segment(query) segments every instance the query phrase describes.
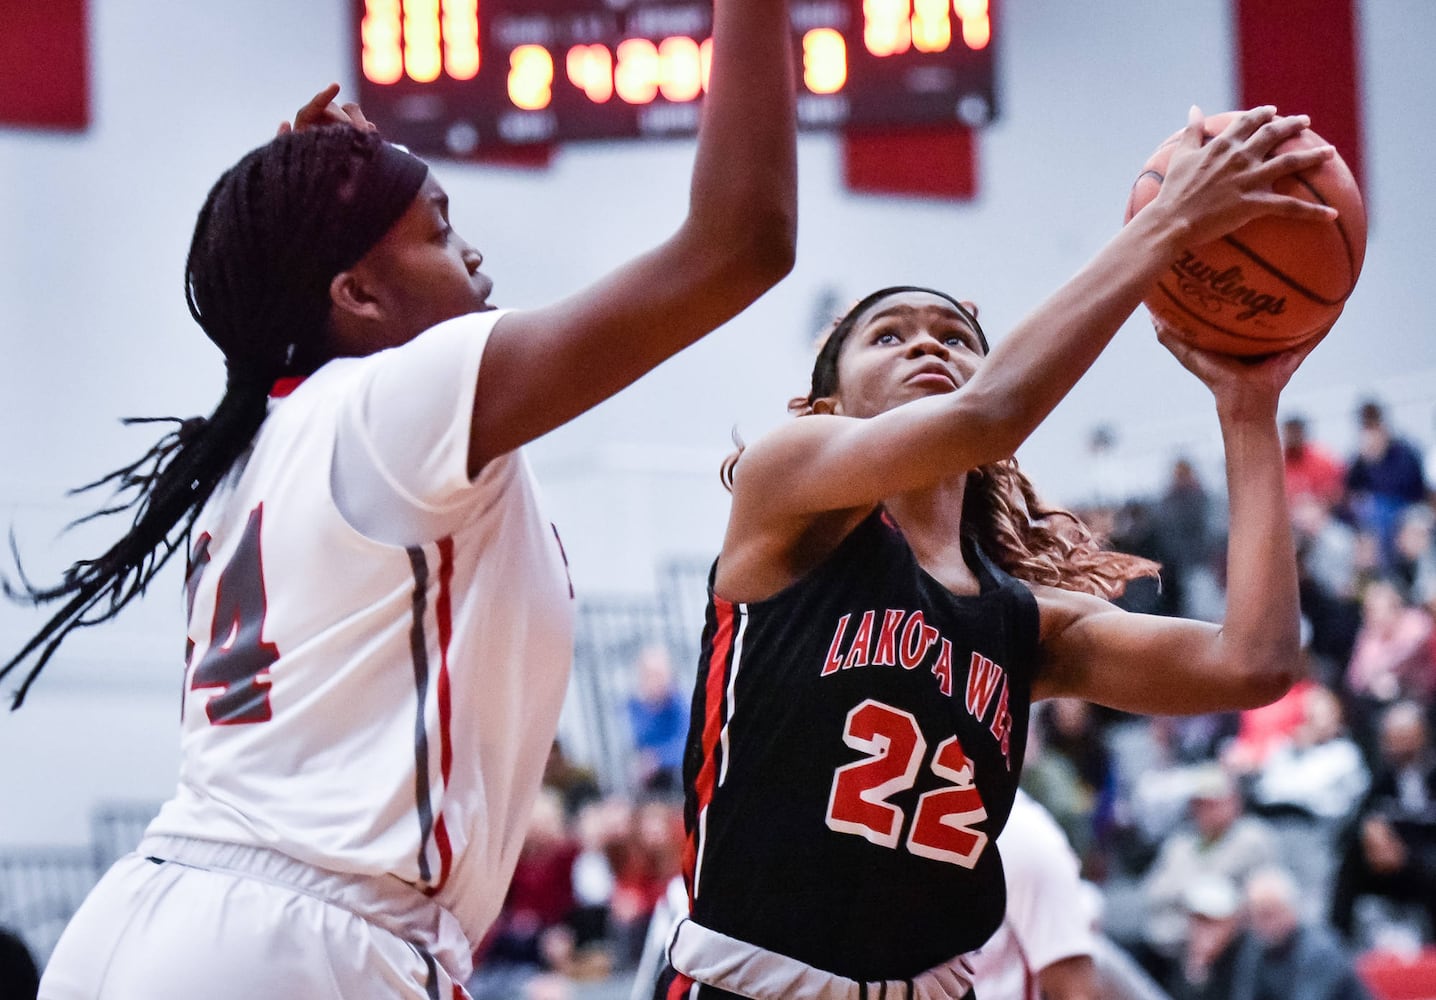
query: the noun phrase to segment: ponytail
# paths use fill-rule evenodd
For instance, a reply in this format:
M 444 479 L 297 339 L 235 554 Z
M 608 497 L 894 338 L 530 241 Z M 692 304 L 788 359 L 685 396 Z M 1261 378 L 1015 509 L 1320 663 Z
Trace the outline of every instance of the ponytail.
M 144 591 L 153 578 L 186 543 L 195 518 L 234 462 L 249 446 L 263 421 L 267 406 L 267 386 L 231 385 L 209 418 L 128 418 L 124 424 L 169 423 L 176 425 L 139 459 L 73 491 L 72 495 L 112 486 L 111 503 L 73 522 L 71 526 L 133 511 L 130 529 L 101 556 L 72 563 L 57 586 L 35 587 L 21 572 L 18 583 L 4 581 L 4 592 L 8 598 L 37 605 L 64 601 L 63 605 L 0 670 L 1 680 L 33 655 L 34 661 L 13 697 L 12 708 L 21 707 L 30 688 L 65 638 L 76 629 L 108 622 Z

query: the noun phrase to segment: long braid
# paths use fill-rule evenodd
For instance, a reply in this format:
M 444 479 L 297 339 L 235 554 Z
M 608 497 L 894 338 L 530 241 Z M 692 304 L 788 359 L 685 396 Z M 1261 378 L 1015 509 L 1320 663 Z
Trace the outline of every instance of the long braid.
M 19 570 L 19 584 L 3 581 L 7 597 L 37 605 L 64 601 L 62 606 L 0 670 L 2 679 L 33 655 L 34 661 L 13 697 L 15 709 L 69 633 L 110 620 L 136 598 L 186 542 L 198 514 L 239 457 L 249 448 L 266 416 L 269 387 L 278 378 L 310 373 L 325 359 L 329 305 L 328 283 L 370 248 L 412 200 L 427 168 L 374 135 L 343 125 L 284 135 L 245 156 L 216 182 L 199 213 L 186 264 L 185 295 L 192 317 L 224 354 L 228 375 L 225 393 L 209 418 L 131 418 L 124 423 L 170 422 L 177 425 L 139 459 L 71 492 L 113 487 L 112 500 L 74 524 L 133 511 L 130 529 L 102 555 L 73 563 L 56 586 L 36 587 Z

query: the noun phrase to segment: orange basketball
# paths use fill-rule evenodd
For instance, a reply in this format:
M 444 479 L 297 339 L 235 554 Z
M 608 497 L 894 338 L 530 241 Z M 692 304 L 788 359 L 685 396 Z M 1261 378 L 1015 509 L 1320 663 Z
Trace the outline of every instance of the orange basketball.
M 1361 194 L 1347 165 L 1337 156 L 1316 167 L 1284 178 L 1274 186 L 1277 191 L 1335 207 L 1339 214 L 1335 220 L 1314 222 L 1265 217 L 1254 220 L 1221 239 L 1185 250 L 1143 299 L 1149 310 L 1187 342 L 1202 348 L 1233 355 L 1257 356 L 1296 346 L 1330 325 L 1338 317 L 1360 274 L 1366 247 L 1366 218 Z M 1147 161 L 1129 196 L 1124 224 L 1156 197 L 1180 131 L 1163 142 Z M 1277 147 L 1274 154 L 1323 145 L 1326 141 L 1308 129 Z M 1206 139 L 1218 134 L 1239 112 L 1229 112 L 1207 117 L 1203 126 Z

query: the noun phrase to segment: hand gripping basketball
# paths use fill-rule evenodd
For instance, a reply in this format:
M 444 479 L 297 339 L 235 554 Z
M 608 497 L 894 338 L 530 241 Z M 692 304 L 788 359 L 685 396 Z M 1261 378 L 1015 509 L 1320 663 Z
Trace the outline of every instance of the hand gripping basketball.
M 1239 356 L 1257 356 L 1284 350 L 1322 334 L 1336 320 L 1355 286 L 1365 256 L 1366 220 L 1362 198 L 1350 170 L 1338 155 L 1316 166 L 1281 178 L 1272 185 L 1273 192 L 1337 208 L 1337 218 L 1316 221 L 1264 214 L 1221 238 L 1185 249 L 1143 299 L 1155 318 L 1186 342 L 1204 349 Z M 1149 158 L 1133 186 L 1123 222 L 1129 221 L 1158 195 L 1182 131 L 1164 141 Z M 1327 145 L 1319 135 L 1308 129 L 1272 148 L 1266 159 L 1288 152 Z M 1225 112 L 1203 120 L 1203 144 L 1222 132 L 1241 112 Z

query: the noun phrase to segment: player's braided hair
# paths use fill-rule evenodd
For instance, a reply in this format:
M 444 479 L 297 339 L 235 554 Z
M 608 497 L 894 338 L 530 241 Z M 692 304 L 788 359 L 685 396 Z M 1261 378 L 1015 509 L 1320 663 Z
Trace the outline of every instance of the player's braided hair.
M 1028 582 L 1049 585 L 1111 598 L 1121 594 L 1129 580 L 1158 575 L 1161 565 L 1143 558 L 1106 549 L 1077 515 L 1065 509 L 1045 505 L 1013 457 L 976 468 L 968 473 L 962 515 L 965 530 L 970 531 L 980 547 L 1010 575 Z M 790 412 L 809 413 L 817 399 L 832 395 L 838 389 L 838 359 L 843 345 L 855 327 L 858 318 L 880 300 L 903 292 L 921 292 L 947 300 L 977 332 L 985 355 L 989 349 L 985 334 L 972 311 L 947 293 L 913 286 L 893 286 L 866 295 L 836 321 L 822 343 L 814 365 L 810 393 L 790 400 Z M 719 477 L 731 491 L 733 471 L 743 448 L 734 438 L 739 448 L 724 461 Z
M 139 459 L 77 489 L 72 494 L 111 486 L 111 502 L 72 524 L 132 511 L 130 529 L 102 555 L 73 563 L 55 586 L 35 587 L 20 570 L 18 583 L 3 581 L 7 597 L 35 604 L 64 604 L 0 670 L 1 679 L 32 656 L 34 660 L 12 700 L 15 709 L 64 639 L 74 630 L 111 620 L 132 601 L 183 546 L 200 510 L 237 459 L 248 449 L 266 415 L 270 389 L 276 380 L 309 374 L 327 358 L 329 286 L 333 276 L 353 265 L 411 203 L 427 170 L 421 162 L 369 133 L 343 124 L 288 133 L 246 155 L 214 184 L 198 216 L 185 268 L 186 297 L 192 317 L 224 354 L 228 381 L 222 398 L 209 418 L 127 418 L 125 424 L 158 422 L 176 425 Z

